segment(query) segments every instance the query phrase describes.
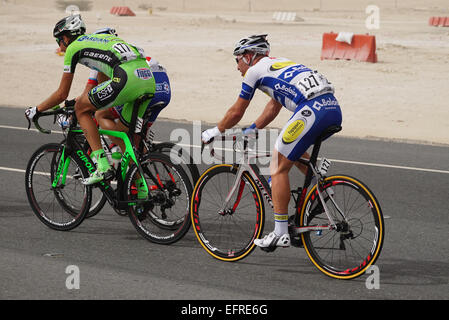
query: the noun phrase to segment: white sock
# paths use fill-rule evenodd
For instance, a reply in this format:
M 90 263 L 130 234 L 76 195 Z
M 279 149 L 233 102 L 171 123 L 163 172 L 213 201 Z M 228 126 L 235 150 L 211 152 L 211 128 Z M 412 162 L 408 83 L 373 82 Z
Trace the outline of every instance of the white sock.
M 284 234 L 288 233 L 288 213 L 283 214 L 279 214 L 275 213 L 274 215 L 275 221 L 275 229 L 274 231 L 277 236 L 280 236 Z

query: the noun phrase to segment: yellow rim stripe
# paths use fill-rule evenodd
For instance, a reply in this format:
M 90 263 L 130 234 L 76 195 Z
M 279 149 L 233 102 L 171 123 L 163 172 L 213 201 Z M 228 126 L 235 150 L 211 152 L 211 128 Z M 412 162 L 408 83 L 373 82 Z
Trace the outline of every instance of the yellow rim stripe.
M 304 248 L 313 264 L 321 271 L 327 275 L 334 278 L 341 279 L 349 279 L 357 277 L 363 273 L 373 263 L 371 262 L 369 263 L 359 272 L 350 276 L 340 276 L 330 273 L 319 266 L 312 257 L 306 245 Z M 376 208 L 376 213 L 377 211 L 379 221 L 383 221 L 382 220 L 379 214 L 380 211 L 377 202 L 373 200 L 375 199 L 370 191 L 366 189 L 363 185 L 356 180 L 347 176 L 332 176 L 325 179 L 326 183 L 329 179 L 336 180 L 340 179 L 349 181 L 366 191 L 373 203 Z M 316 188 L 316 184 L 309 192 L 304 201 L 303 207 L 301 209 L 301 226 L 304 216 L 305 204 L 306 204 Z M 379 242 L 376 251 L 373 256 L 377 258 L 379 251 L 382 246 L 383 225 L 380 223 L 379 236 Z M 302 240 L 304 244 L 304 234 L 301 234 Z M 374 262 L 374 259 L 370 260 Z

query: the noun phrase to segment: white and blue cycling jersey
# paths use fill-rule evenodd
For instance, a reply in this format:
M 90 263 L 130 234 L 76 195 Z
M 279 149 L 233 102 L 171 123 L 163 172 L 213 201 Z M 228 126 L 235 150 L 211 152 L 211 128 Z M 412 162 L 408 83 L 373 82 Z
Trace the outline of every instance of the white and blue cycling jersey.
M 276 142 L 275 148 L 292 162 L 298 160 L 321 133 L 330 125 L 341 125 L 342 119 L 340 107 L 334 95 L 334 89 L 331 83 L 321 74 L 303 65 L 295 63 L 285 58 L 264 57 L 253 66 L 249 68 L 244 76 L 240 98 L 251 100 L 257 88 L 294 113 L 282 130 Z

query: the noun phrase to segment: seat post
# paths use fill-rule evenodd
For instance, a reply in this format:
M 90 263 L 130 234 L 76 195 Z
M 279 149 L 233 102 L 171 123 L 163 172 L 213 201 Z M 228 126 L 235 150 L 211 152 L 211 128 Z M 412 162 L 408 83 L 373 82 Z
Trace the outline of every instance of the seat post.
M 334 134 L 338 132 L 342 129 L 342 127 L 337 125 L 332 125 L 325 129 L 315 140 L 314 145 L 311 156 L 309 162 L 311 165 L 316 166 L 316 164 L 318 157 L 319 152 L 321 147 L 322 141 Z M 305 184 L 307 187 L 310 183 L 312 179 L 312 171 L 308 169 L 307 174 L 305 180 Z
M 315 142 L 314 146 L 313 147 L 311 156 L 309 160 L 309 164 L 315 166 L 316 166 L 316 163 L 321 145 L 321 139 L 318 138 Z M 308 166 L 307 173 L 305 179 L 305 185 L 308 186 L 309 186 L 313 176 L 313 173 Z
M 146 94 L 141 96 L 134 101 L 134 104 L 128 131 L 128 136 L 131 141 L 133 141 L 133 139 L 136 127 L 137 119 L 138 115 L 139 107 L 144 101 L 151 98 L 151 96 Z

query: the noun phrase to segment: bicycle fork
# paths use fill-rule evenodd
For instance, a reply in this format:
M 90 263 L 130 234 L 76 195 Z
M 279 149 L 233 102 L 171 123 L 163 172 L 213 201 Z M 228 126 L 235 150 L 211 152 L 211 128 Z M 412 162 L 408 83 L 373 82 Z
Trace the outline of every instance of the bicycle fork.
M 233 214 L 235 211 L 237 207 L 240 202 L 244 187 L 245 187 L 245 183 L 242 177 L 244 170 L 241 165 L 239 165 L 237 175 L 235 179 L 234 183 L 225 199 L 222 207 L 218 214 L 222 215 Z M 236 191 L 238 187 L 238 191 L 237 198 L 234 203 L 232 207 L 233 208 L 229 208 L 229 204 L 233 195 Z

